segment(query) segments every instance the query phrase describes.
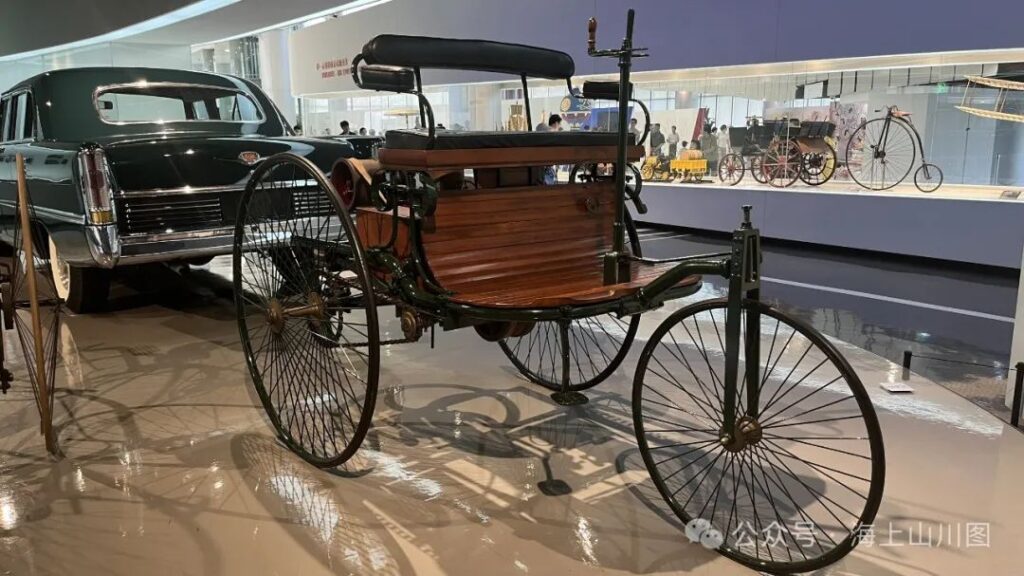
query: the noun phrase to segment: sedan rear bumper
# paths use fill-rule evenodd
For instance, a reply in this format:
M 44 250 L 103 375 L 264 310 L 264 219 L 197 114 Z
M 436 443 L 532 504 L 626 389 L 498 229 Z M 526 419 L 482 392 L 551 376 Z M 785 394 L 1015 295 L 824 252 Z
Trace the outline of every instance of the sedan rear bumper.
M 119 257 L 116 265 L 138 264 L 217 256 L 232 253 L 234 233 L 232 227 L 176 234 L 125 237 L 121 239 Z

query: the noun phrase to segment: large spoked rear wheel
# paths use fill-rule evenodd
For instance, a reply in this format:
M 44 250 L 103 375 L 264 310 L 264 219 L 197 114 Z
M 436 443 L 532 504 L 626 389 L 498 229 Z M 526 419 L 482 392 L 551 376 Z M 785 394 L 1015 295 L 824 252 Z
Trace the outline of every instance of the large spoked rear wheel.
M 879 191 L 890 189 L 899 184 L 908 176 L 916 160 L 916 149 L 915 137 L 903 122 L 878 118 L 865 123 L 854 132 L 847 144 L 846 165 L 853 180 L 860 186 L 870 190 Z
M 772 573 L 808 572 L 829 565 L 847 554 L 866 533 L 875 517 L 883 491 L 885 463 L 881 434 L 874 409 L 860 380 L 834 346 L 810 326 L 762 303 L 744 301 L 741 313 L 737 423 L 732 431 L 723 431 L 726 299 L 702 302 L 677 311 L 658 327 L 642 353 L 634 382 L 633 399 L 634 424 L 641 453 L 655 485 L 673 511 L 704 544 L 755 570 Z M 755 342 L 759 347 L 759 378 L 755 384 L 745 379 L 746 349 Z M 756 410 L 748 410 L 748 396 L 754 388 L 760 392 Z M 748 335 L 747 322 L 759 327 L 759 335 Z
M 569 391 L 578 392 L 591 388 L 609 377 L 623 361 L 635 337 L 640 321 L 640 314 L 624 318 L 611 314 L 574 320 L 568 325 L 568 346 L 563 346 L 563 339 L 557 321 L 536 322 L 531 330 L 520 336 L 510 337 L 499 341 L 499 346 L 520 373 L 532 382 L 554 391 L 562 391 L 562 349 L 567 348 L 570 356 Z M 627 213 L 626 224 L 627 234 L 630 248 L 635 255 L 641 255 L 640 241 L 633 222 Z
M 798 146 L 793 140 L 781 139 L 771 143 L 761 159 L 761 168 L 767 181 L 771 186 L 783 188 L 791 186 L 798 178 L 802 168 L 803 156 Z
M 322 468 L 340 465 L 355 453 L 370 427 L 379 376 L 379 339 L 375 304 L 364 254 L 356 238 L 352 219 L 333 189 L 316 166 L 305 159 L 291 154 L 280 154 L 268 159 L 255 170 L 241 201 L 235 231 L 233 273 L 240 335 L 255 389 L 282 441 L 304 459 Z

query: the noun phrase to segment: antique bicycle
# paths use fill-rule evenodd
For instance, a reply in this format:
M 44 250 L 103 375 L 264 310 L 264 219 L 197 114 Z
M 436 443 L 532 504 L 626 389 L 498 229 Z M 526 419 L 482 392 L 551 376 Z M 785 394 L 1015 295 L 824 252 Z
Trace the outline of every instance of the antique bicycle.
M 927 161 L 921 136 L 911 120 L 911 113 L 899 109 L 894 105 L 885 108 L 886 116 L 867 121 L 854 132 L 847 144 L 846 153 L 846 165 L 853 180 L 862 187 L 871 190 L 880 191 L 893 188 L 905 180 L 916 163 L 917 154 L 920 150 L 921 163 L 914 172 L 913 178 L 915 186 L 922 192 L 929 193 L 938 189 L 943 181 L 943 172 L 938 166 Z
M 468 132 L 424 130 L 389 130 L 375 162 L 339 159 L 328 179 L 307 160 L 289 153 L 267 158 L 255 169 L 240 204 L 235 231 L 233 267 L 240 336 L 254 387 L 281 441 L 302 458 L 325 469 L 344 465 L 357 451 L 370 429 L 386 345 L 419 340 L 426 330 L 473 328 L 483 339 L 496 343 L 525 379 L 550 390 L 555 405 L 586 404 L 584 391 L 614 375 L 637 336 L 641 313 L 697 292 L 704 274 L 728 279 L 729 297 L 688 304 L 671 314 L 646 341 L 632 382 L 632 415 L 638 446 L 653 483 L 682 523 L 698 522 L 706 535 L 720 535 L 717 551 L 756 570 L 777 573 L 812 571 L 847 555 L 878 510 L 884 483 L 884 452 L 878 420 L 864 386 L 834 345 L 804 322 L 760 301 L 761 242 L 747 206 L 727 252 L 657 260 L 644 257 L 626 200 L 641 208 L 638 181 L 628 185 L 629 166 L 643 155 L 627 129 L 631 62 L 647 52 L 633 46 L 633 14 L 630 10 L 621 48 L 597 50 L 595 19 L 589 25 L 588 54 L 619 60 L 619 82 L 585 82 L 581 97 L 615 97 L 619 110 L 616 132 Z M 547 49 L 488 41 L 383 35 L 370 40 L 352 62 L 353 79 L 359 88 L 411 94 L 418 99 L 422 126 L 434 127 L 433 109 L 422 91 L 421 68 L 475 69 L 565 82 L 571 95 L 575 64 L 568 54 Z M 403 339 L 382 340 L 379 313 L 392 308 L 401 321 Z M 544 185 L 544 166 L 577 165 L 571 182 Z M 766 535 L 768 524 L 788 529 L 781 538 Z M 803 526 L 800 540 L 790 528 Z

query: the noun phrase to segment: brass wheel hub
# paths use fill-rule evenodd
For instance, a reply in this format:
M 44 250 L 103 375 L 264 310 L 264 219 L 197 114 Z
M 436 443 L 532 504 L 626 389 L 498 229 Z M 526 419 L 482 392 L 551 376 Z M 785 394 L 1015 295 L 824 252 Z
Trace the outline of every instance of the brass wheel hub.
M 759 443 L 763 436 L 763 431 L 761 425 L 756 419 L 749 416 L 744 416 L 737 420 L 733 432 L 730 434 L 723 432 L 721 436 L 721 443 L 726 450 L 736 453 L 740 452 L 749 446 L 753 446 Z
M 281 334 L 284 330 L 288 318 L 306 318 L 318 328 L 320 323 L 326 320 L 326 306 L 321 295 L 316 292 L 310 292 L 307 296 L 306 304 L 287 308 L 276 298 L 271 300 L 266 310 L 267 322 L 275 334 Z

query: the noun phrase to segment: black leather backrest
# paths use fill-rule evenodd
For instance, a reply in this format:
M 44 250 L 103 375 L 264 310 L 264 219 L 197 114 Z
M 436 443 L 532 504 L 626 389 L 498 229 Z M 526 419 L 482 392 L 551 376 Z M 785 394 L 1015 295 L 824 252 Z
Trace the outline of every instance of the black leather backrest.
M 563 52 L 530 46 L 482 40 L 452 39 L 397 35 L 380 35 L 368 42 L 363 48 L 361 55 L 366 64 L 422 68 L 475 70 L 552 79 L 569 79 L 575 72 L 575 65 L 572 57 Z
M 416 88 L 415 79 L 413 69 L 394 66 L 368 65 L 359 68 L 359 86 L 364 89 L 398 92 L 413 92 Z
M 585 81 L 583 84 L 582 97 L 588 99 L 618 100 L 619 96 L 619 83 L 616 81 Z M 630 93 L 628 99 L 632 99 L 632 82 L 629 86 Z

